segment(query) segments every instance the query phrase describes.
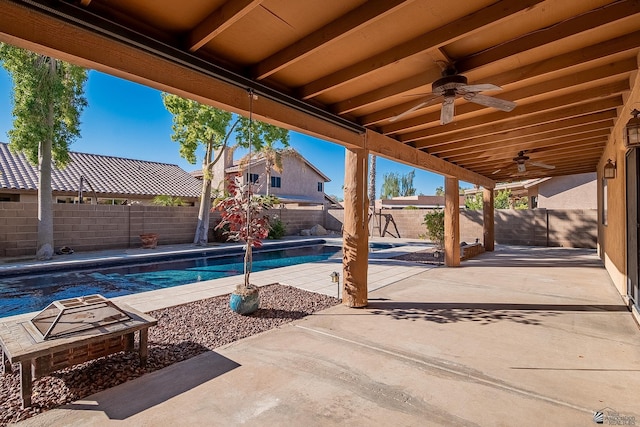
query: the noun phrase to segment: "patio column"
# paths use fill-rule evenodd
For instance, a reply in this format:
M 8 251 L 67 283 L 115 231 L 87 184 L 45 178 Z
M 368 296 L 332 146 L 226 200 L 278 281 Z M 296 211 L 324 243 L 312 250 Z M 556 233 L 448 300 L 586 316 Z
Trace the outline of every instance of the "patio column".
M 448 267 L 456 267 L 460 265 L 460 248 L 459 225 L 459 205 L 460 201 L 459 192 L 459 182 L 457 178 L 453 178 L 445 177 L 445 208 L 444 223 L 445 239 L 444 243 L 445 251 L 445 265 Z
M 485 251 L 494 251 L 495 234 L 494 227 L 494 190 L 489 188 L 483 188 L 483 243 Z
M 342 300 L 344 304 L 350 307 L 365 307 L 368 303 L 367 276 L 368 264 L 368 198 L 366 185 L 367 175 L 368 150 L 346 148 L 345 165 L 344 198 L 343 249 L 343 285 Z

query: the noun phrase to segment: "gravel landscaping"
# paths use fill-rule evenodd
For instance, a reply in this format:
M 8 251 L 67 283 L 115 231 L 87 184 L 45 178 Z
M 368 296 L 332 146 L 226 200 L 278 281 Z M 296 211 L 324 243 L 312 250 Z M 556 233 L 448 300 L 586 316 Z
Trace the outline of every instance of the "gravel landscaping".
M 53 408 L 79 399 L 181 361 L 240 339 L 268 330 L 338 304 L 339 299 L 287 286 L 275 284 L 260 288 L 260 309 L 250 316 L 237 315 L 228 308 L 229 295 L 225 295 L 174 307 L 153 311 L 148 314 L 158 319 L 158 325 L 149 329 L 149 356 L 146 369 L 139 366 L 137 353 L 119 353 L 59 371 L 35 381 L 33 387 L 32 408 L 21 409 L 19 365 L 14 363 L 14 372 L 5 374 L 0 380 L 0 425 L 16 422 Z

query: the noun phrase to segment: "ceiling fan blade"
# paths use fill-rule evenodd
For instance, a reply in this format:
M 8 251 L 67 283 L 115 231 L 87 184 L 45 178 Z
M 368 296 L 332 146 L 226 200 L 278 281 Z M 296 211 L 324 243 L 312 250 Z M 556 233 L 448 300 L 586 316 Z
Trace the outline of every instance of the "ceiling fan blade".
M 555 166 L 546 164 L 544 163 L 532 161 L 529 161 L 529 164 L 535 166 L 547 169 L 555 169 Z
M 516 107 L 516 103 L 509 101 L 483 95 L 475 93 L 467 93 L 463 96 L 465 100 L 481 105 L 498 109 L 506 112 L 510 112 Z
M 501 90 L 503 89 L 499 86 L 491 84 L 477 84 L 473 85 L 463 85 L 458 87 L 458 89 L 461 93 L 476 92 L 488 91 L 497 90 Z
M 455 97 L 446 96 L 442 104 L 441 115 L 441 125 L 445 125 L 453 121 L 454 113 L 454 105 Z
M 422 102 L 421 102 L 407 110 L 398 115 L 395 116 L 389 119 L 389 122 L 394 122 L 411 113 L 429 104 L 438 96 L 432 95 L 428 97 Z

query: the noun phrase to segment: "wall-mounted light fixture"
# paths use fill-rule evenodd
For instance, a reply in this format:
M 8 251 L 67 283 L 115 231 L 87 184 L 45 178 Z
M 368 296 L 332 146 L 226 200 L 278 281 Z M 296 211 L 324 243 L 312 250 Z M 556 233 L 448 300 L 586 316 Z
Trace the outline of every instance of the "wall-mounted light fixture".
M 616 164 L 614 161 L 613 163 L 611 159 L 608 159 L 606 164 L 604 165 L 603 176 L 604 179 L 612 179 L 616 178 Z
M 640 111 L 636 109 L 631 111 L 632 119 L 630 119 L 625 128 L 626 137 L 624 143 L 627 148 L 633 147 L 640 146 Z

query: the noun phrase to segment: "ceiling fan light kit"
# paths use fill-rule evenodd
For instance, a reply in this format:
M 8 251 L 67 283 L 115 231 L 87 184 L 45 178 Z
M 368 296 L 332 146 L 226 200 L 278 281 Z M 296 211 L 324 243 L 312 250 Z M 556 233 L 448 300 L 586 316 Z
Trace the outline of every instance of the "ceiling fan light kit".
M 440 124 L 445 125 L 453 121 L 455 112 L 454 102 L 456 97 L 462 97 L 467 101 L 480 105 L 495 108 L 507 112 L 511 111 L 517 106 L 514 102 L 479 94 L 481 91 L 501 90 L 501 87 L 489 83 L 472 85 L 468 85 L 468 79 L 463 75 L 457 74 L 454 69 L 448 68 L 443 73 L 443 77 L 437 80 L 432 83 L 432 91 L 427 98 L 427 100 L 420 103 L 406 111 L 388 120 L 393 122 L 418 109 L 428 104 L 430 100 L 440 96 L 444 97 L 441 108 Z

